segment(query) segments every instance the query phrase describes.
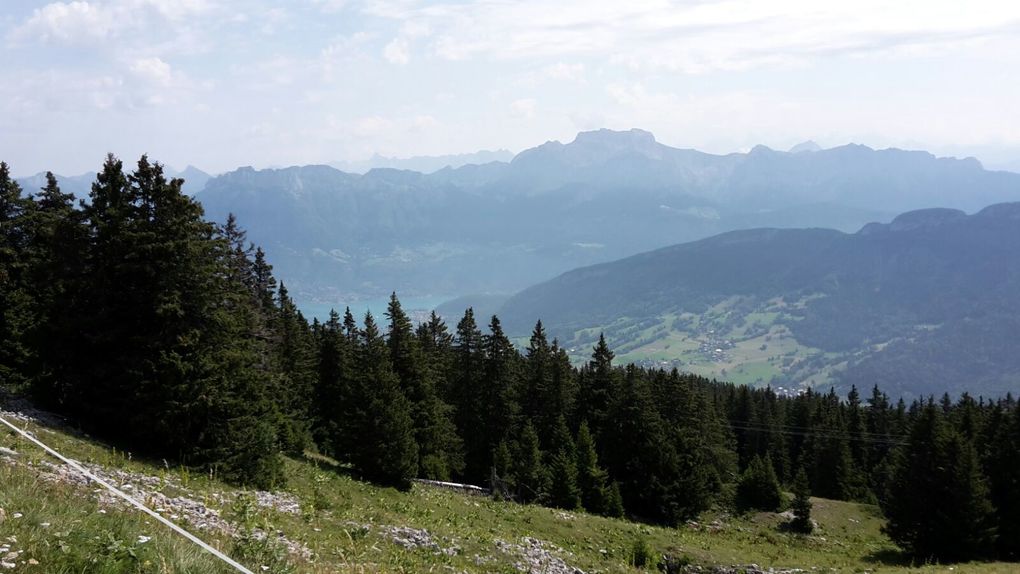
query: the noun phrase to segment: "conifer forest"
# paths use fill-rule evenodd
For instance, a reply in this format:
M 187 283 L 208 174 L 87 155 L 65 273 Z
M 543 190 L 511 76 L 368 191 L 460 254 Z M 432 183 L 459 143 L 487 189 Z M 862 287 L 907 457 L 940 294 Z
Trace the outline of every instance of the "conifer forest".
M 132 168 L 110 154 L 85 198 L 63 192 L 51 173 L 42 189 L 22 189 L 2 163 L 0 172 L 0 392 L 31 397 L 36 404 L 66 416 L 84 431 L 143 456 L 208 472 L 228 482 L 265 488 L 282 485 L 281 455 L 319 452 L 347 465 L 362 480 L 406 490 L 416 478 L 482 485 L 503 499 L 676 526 L 717 505 L 740 511 L 782 509 L 793 491 L 794 528 L 811 530 L 809 496 L 879 504 L 890 538 L 920 560 L 1020 559 L 1020 405 L 1015 397 L 940 396 L 908 401 L 889 397 L 879 386 L 852 390 L 846 397 L 821 389 L 789 394 L 712 380 L 681 372 L 614 364 L 614 352 L 601 337 L 584 365 L 572 364 L 567 351 L 537 323 L 527 341 L 511 341 L 497 317 L 476 316 L 470 307 L 454 324 L 435 314 L 416 326 L 394 295 L 382 317 L 336 309 L 325 321 L 305 319 L 260 248 L 247 240 L 243 221 L 207 222 L 201 205 L 182 191 L 183 180 L 165 176 L 163 166 L 143 156 Z

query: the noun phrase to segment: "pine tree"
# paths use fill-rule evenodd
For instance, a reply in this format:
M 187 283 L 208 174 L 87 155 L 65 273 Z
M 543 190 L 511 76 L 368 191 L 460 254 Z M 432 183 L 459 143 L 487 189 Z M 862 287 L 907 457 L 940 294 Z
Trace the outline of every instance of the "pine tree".
M 792 491 L 794 496 L 791 506 L 794 517 L 789 523 L 789 527 L 792 531 L 807 534 L 811 533 L 814 527 L 811 517 L 812 504 L 810 500 L 810 488 L 806 473 L 802 467 L 797 472 Z
M 317 442 L 324 451 L 340 460 L 349 460 L 353 442 L 355 438 L 349 423 L 353 420 L 353 403 L 355 399 L 352 379 L 355 375 L 353 361 L 355 346 L 345 337 L 339 315 L 335 310 L 331 310 L 329 318 L 323 326 L 318 343 L 318 374 L 316 390 L 316 415 L 315 433 Z
M 552 455 L 549 465 L 550 484 L 548 502 L 551 506 L 571 510 L 577 509 L 581 506 L 579 489 L 577 485 L 578 481 L 578 472 L 575 458 L 568 453 L 561 450 Z
M 440 399 L 420 348 L 418 340 L 414 335 L 411 321 L 403 311 L 395 293 L 392 293 L 387 312 L 389 323 L 387 345 L 390 351 L 390 358 L 404 394 L 410 402 L 416 440 L 419 448 L 418 470 L 420 475 L 428 479 L 449 480 L 453 474 L 464 471 L 463 446 L 452 419 L 452 408 Z
M 580 492 L 582 506 L 591 513 L 602 513 L 606 511 L 607 489 L 608 474 L 599 466 L 596 447 L 588 426 L 587 422 L 582 422 L 577 434 L 576 448 L 577 452 L 578 484 Z
M 33 324 L 27 334 L 26 342 L 32 350 L 34 364 L 31 371 L 33 395 L 38 402 L 51 408 L 59 409 L 58 399 L 64 393 L 60 386 L 69 376 L 63 370 L 63 353 L 74 346 L 79 297 L 78 288 L 85 273 L 84 263 L 87 244 L 87 231 L 80 211 L 76 209 L 73 195 L 63 193 L 52 173 L 46 172 L 47 185 L 38 193 L 35 208 L 31 210 L 30 237 L 27 247 L 28 269 L 27 278 L 34 296 Z
M 990 500 L 994 503 L 998 535 L 998 551 L 1002 559 L 1015 561 L 1020 558 L 1020 466 L 1017 462 L 1020 458 L 1020 403 L 1010 408 L 1010 402 L 1004 400 L 993 409 L 999 416 L 998 423 L 994 425 L 993 434 L 987 453 L 985 466 L 990 488 Z
M 604 334 L 600 333 L 599 340 L 592 353 L 591 360 L 582 372 L 578 394 L 577 418 L 589 422 L 593 436 L 597 440 L 601 440 L 601 434 L 606 424 L 613 396 L 616 391 L 616 372 L 612 366 L 614 356 L 605 339 Z
M 513 467 L 513 476 L 518 500 L 523 503 L 540 502 L 546 500 L 549 487 L 549 475 L 544 463 L 538 435 L 529 420 L 521 429 L 516 444 L 516 450 Z
M 357 354 L 356 367 L 358 375 L 353 428 L 358 439 L 353 448 L 352 461 L 362 476 L 371 481 L 403 489 L 409 489 L 417 468 L 418 448 L 415 439 L 410 403 L 401 391 L 399 382 L 390 365 L 389 351 L 371 314 L 367 313 L 365 317 L 361 345 Z
M 553 372 L 554 368 L 552 350 L 541 321 L 538 321 L 533 331 L 525 354 L 523 383 L 519 390 L 518 402 L 522 405 L 522 414 L 532 421 L 539 436 L 543 441 L 543 446 L 548 447 L 548 442 L 554 430 L 555 418 L 560 413 L 554 413 L 548 402 L 553 394 Z
M 606 461 L 610 474 L 618 481 L 624 504 L 628 512 L 657 523 L 675 524 L 700 510 L 687 505 L 683 492 L 685 488 L 684 471 L 674 438 L 658 413 L 650 387 L 643 373 L 633 366 L 627 366 L 624 380 L 611 408 L 606 433 Z
M 29 199 L 22 196 L 22 189 L 10 175 L 8 164 L 0 162 L 0 342 L 0 387 L 6 386 L 12 390 L 21 390 L 28 381 L 33 359 L 29 334 L 35 321 L 35 306 L 27 276 L 28 263 L 26 249 L 31 239 L 28 227 L 28 222 L 33 205 Z
M 514 394 L 519 368 L 520 357 L 513 345 L 503 331 L 499 319 L 494 315 L 490 320 L 489 333 L 482 337 L 484 386 L 481 392 L 481 402 L 485 417 L 482 428 L 477 429 L 481 436 L 479 442 L 484 441 L 492 447 L 507 439 L 510 434 L 520 409 L 515 399 Z
M 202 219 L 202 207 L 181 192 L 182 179 L 166 180 L 162 167 L 143 156 L 131 176 L 125 175 L 121 161 L 109 155 L 92 189 L 91 200 L 83 210 L 89 226 L 86 272 L 80 279 L 77 330 L 83 336 L 62 360 L 62 403 L 88 429 L 117 440 L 122 447 L 214 470 L 226 480 L 261 486 L 280 483 L 277 439 L 273 428 L 267 424 L 276 414 L 266 393 L 265 375 L 258 370 L 260 344 L 256 336 L 257 322 L 248 289 L 231 270 L 237 256 L 215 227 Z
M 743 473 L 737 485 L 735 501 L 736 507 L 739 512 L 745 512 L 751 510 L 776 511 L 782 506 L 783 499 L 779 483 L 772 465 L 770 457 L 762 458 L 755 455 Z
M 555 507 L 573 510 L 581 506 L 578 479 L 577 452 L 564 416 L 560 415 L 557 420 L 552 440 L 553 450 L 548 465 L 550 478 L 549 497 L 548 503 Z
M 908 444 L 900 449 L 888 498 L 883 507 L 887 520 L 885 530 L 892 540 L 920 559 L 933 559 L 943 561 L 967 560 L 989 555 L 994 538 L 994 527 L 992 511 L 973 447 L 945 423 L 941 408 L 929 400 L 920 410 L 912 428 Z M 937 512 L 931 506 L 937 503 Z
M 602 515 L 613 518 L 622 518 L 624 514 L 624 507 L 620 487 L 618 482 L 614 481 L 610 484 L 608 491 L 604 509 Z
M 284 451 L 294 454 L 299 454 L 312 443 L 311 424 L 314 411 L 312 401 L 317 380 L 315 351 L 308 324 L 291 297 L 285 285 L 281 282 L 279 287 L 276 314 L 270 325 L 274 333 L 272 366 L 275 384 L 273 390 L 279 410 L 278 431 Z
M 482 396 L 484 369 L 484 356 L 482 335 L 475 322 L 473 310 L 468 308 L 456 328 L 453 355 L 454 364 L 450 382 L 451 388 L 449 400 L 454 407 L 454 418 L 459 435 L 464 440 L 465 464 L 464 476 L 467 480 L 473 482 L 483 482 L 489 480 L 492 447 L 485 436 L 477 430 L 485 427 L 485 413 Z
M 500 442 L 494 450 L 492 455 L 493 461 L 492 465 L 490 483 L 491 489 L 494 495 L 502 499 L 509 499 L 513 497 L 516 490 L 513 473 L 513 455 L 510 447 L 505 440 Z

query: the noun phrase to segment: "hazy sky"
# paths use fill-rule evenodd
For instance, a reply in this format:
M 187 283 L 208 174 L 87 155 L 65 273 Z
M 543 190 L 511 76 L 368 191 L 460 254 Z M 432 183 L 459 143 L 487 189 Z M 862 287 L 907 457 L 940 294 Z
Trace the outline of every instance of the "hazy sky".
M 853 141 L 879 147 L 926 148 L 942 154 L 973 154 L 991 164 L 1020 161 L 1020 1 L 738 1 L 546 0 L 454 2 L 307 0 L 100 0 L 61 2 L 2 0 L 0 7 L 0 155 L 19 176 L 47 169 L 69 174 L 97 169 L 107 150 L 133 161 L 142 152 L 177 168 L 190 163 L 215 173 L 242 165 L 267 166 L 363 159 L 375 152 L 393 156 L 452 153 L 501 148 L 517 151 L 553 139 L 569 141 L 579 129 L 642 127 L 666 144 L 718 152 L 736 151 L 760 143 L 781 149 L 811 137 L 826 147 Z

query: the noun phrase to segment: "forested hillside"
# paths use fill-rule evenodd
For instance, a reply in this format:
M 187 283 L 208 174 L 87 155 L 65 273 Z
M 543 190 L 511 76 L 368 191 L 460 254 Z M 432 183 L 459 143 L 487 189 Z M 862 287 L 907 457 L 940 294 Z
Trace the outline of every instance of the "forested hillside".
M 876 386 L 864 402 L 854 388 L 845 402 L 834 392 L 779 396 L 771 390 L 736 386 L 670 370 L 613 366 L 614 353 L 600 337 L 583 367 L 572 366 L 565 348 L 537 323 L 522 354 L 511 344 L 497 317 L 478 321 L 470 309 L 450 328 L 437 316 L 415 327 L 393 294 L 384 319 L 332 313 L 327 321 L 307 323 L 259 249 L 251 244 L 233 217 L 218 225 L 204 221 L 202 207 L 181 192 L 181 179 L 166 179 L 160 166 L 143 157 L 130 173 L 111 155 L 102 167 L 85 206 L 76 205 L 50 178 L 45 189 L 25 193 L 0 163 L 0 232 L 2 299 L 0 378 L 5 391 L 32 395 L 36 401 L 71 417 L 85 429 L 144 456 L 172 461 L 239 484 L 270 486 L 282 482 L 280 453 L 322 452 L 347 465 L 362 479 L 406 490 L 413 478 L 451 479 L 492 486 L 498 497 L 675 526 L 711 507 L 776 510 L 785 503 L 780 485 L 795 486 L 800 529 L 809 527 L 807 493 L 844 500 L 878 501 L 887 514 L 889 536 L 919 559 L 956 560 L 991 557 L 1017 559 L 1020 510 L 1020 408 L 1014 398 L 893 401 Z M 937 517 L 929 511 L 932 499 L 940 501 Z
M 863 388 L 877 383 L 896 396 L 970 392 L 997 396 L 1018 388 L 1020 365 L 1011 343 L 1020 331 L 1020 203 L 993 205 L 969 216 L 958 210 L 931 209 L 905 213 L 888 224 L 870 224 L 853 234 L 821 229 L 764 229 L 733 232 L 696 242 L 672 246 L 614 262 L 575 270 L 513 296 L 498 310 L 513 335 L 524 335 L 539 316 L 566 347 L 583 352 L 603 330 L 624 358 L 645 364 L 668 365 L 709 375 L 795 389 L 812 384 L 835 385 L 845 394 L 853 384 Z

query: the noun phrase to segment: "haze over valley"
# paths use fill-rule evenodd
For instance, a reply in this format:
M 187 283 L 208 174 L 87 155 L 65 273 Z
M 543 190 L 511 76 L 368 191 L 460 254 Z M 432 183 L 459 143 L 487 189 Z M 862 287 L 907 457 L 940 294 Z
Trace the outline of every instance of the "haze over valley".
M 1020 46 L 1020 4 L 997 1 L 599 0 L 10 0 L 0 3 L 0 513 L 0 572 L 137 574 L 228 573 L 804 574 L 808 573 L 989 574 L 1018 571 L 1020 560 Z

